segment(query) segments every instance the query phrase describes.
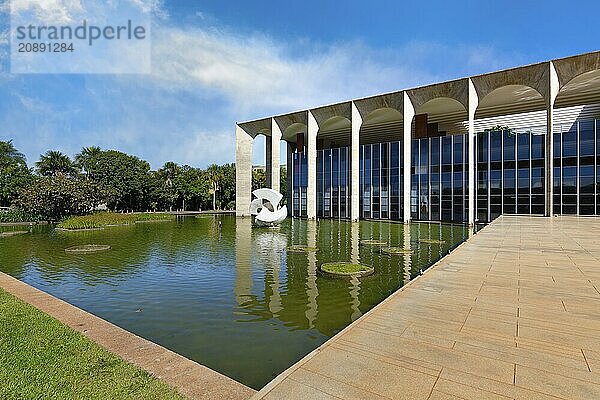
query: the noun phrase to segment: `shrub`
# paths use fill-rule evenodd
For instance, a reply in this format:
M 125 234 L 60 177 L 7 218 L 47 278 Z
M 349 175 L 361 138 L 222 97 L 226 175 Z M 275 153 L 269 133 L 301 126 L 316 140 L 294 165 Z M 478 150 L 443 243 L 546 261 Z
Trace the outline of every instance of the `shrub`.
M 39 216 L 21 210 L 15 209 L 11 209 L 7 211 L 0 211 L 0 223 L 7 223 L 28 222 L 35 222 L 40 220 Z
M 60 176 L 52 177 L 41 177 L 37 179 L 30 185 L 22 190 L 14 203 L 17 208 L 29 214 L 39 215 L 42 219 L 50 221 L 57 221 L 68 215 L 79 215 L 91 212 L 96 207 L 105 201 L 108 194 L 99 184 L 92 181 L 76 179 Z

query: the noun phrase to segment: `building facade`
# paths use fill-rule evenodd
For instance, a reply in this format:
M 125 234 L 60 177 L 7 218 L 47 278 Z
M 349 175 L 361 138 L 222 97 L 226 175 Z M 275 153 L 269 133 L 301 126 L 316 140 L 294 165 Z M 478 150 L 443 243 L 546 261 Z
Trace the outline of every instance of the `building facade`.
M 253 139 L 259 135 L 266 135 L 267 185 L 279 191 L 280 141 L 286 141 L 288 182 L 286 196 L 290 215 L 296 217 L 321 218 L 447 221 L 474 223 L 490 221 L 502 214 L 550 215 L 555 214 L 600 215 L 600 51 L 441 83 L 374 96 L 236 124 L 236 208 L 238 217 L 247 215 L 251 198 L 251 164 Z

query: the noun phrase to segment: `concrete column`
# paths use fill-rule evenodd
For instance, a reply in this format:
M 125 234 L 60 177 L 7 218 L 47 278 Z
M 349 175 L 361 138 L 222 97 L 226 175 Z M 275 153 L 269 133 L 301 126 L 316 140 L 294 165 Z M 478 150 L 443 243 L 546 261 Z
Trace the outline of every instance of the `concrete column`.
M 282 134 L 281 129 L 273 117 L 272 119 L 272 125 L 270 143 L 271 141 L 271 172 L 270 176 L 271 184 L 270 186 L 273 190 L 280 191 L 280 142 Z
M 411 100 L 405 91 L 403 94 L 403 171 L 403 219 L 405 223 L 410 222 L 411 216 L 410 208 L 411 186 L 411 157 L 412 121 L 415 114 L 414 108 Z
M 546 161 L 545 166 L 546 174 L 545 179 L 546 205 L 545 216 L 552 216 L 554 209 L 553 186 L 554 171 L 553 154 L 554 141 L 553 138 L 553 109 L 555 100 L 559 90 L 559 84 L 558 77 L 553 62 L 549 62 L 549 96 L 546 100 L 547 112 L 546 154 Z
M 352 221 L 358 221 L 360 213 L 359 209 L 360 205 L 359 199 L 360 197 L 360 189 L 359 185 L 360 181 L 360 130 L 362 123 L 362 118 L 354 102 L 352 102 L 352 117 L 351 124 L 352 128 L 351 147 L 351 154 L 350 158 L 351 162 L 351 172 L 350 176 L 351 190 L 351 205 L 350 214 Z
M 287 147 L 287 155 L 286 172 L 287 176 L 286 185 L 286 194 L 287 202 L 288 216 L 292 216 L 292 176 L 293 172 L 292 165 L 293 154 L 295 147 L 295 143 L 286 142 L 287 144 L 286 149 Z
M 475 192 L 476 194 L 475 185 L 475 155 L 476 147 L 475 149 L 476 134 L 474 124 L 475 118 L 475 114 L 478 104 L 478 96 L 472 81 L 473 80 L 469 79 L 469 98 L 468 103 L 469 107 L 468 114 L 468 175 L 468 223 L 470 226 L 474 226 L 476 213 L 475 206 Z
M 236 127 L 236 216 L 249 216 L 249 207 L 251 199 L 252 183 L 252 153 L 253 137 L 237 124 Z
M 308 179 L 307 194 L 307 218 L 311 219 L 315 219 L 317 214 L 316 191 L 316 170 L 317 148 L 316 144 L 318 129 L 319 129 L 318 124 L 313 114 L 308 110 L 308 121 L 307 144 Z
M 265 135 L 265 173 L 266 187 L 271 187 L 272 181 L 272 146 L 271 137 Z

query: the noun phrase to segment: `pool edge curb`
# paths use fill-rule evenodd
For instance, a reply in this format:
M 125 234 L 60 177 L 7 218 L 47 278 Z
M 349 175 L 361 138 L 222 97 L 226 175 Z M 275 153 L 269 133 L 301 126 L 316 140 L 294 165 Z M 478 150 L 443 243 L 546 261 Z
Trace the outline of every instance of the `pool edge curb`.
M 181 394 L 191 399 L 249 399 L 256 391 L 235 380 L 153 342 L 143 338 L 116 325 L 0 271 L 0 288 L 52 317 L 91 340 L 103 348 L 130 363 L 148 372 L 154 377 L 174 388 Z

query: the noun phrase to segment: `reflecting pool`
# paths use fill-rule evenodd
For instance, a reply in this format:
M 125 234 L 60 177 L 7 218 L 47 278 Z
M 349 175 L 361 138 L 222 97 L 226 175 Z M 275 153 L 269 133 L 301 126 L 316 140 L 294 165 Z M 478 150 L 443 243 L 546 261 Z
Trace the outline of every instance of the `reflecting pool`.
M 400 223 L 364 221 L 358 223 L 330 220 L 286 220 L 279 228 L 254 228 L 249 219 L 237 219 L 232 216 L 179 217 L 175 222 L 140 223 L 133 226 L 112 227 L 96 231 L 60 232 L 49 226 L 34 227 L 30 234 L 0 238 L 0 269 L 7 273 L 122 327 L 257 389 L 363 314 L 466 239 L 469 230 L 466 226 L 434 223 L 413 223 L 406 226 Z M 318 274 L 319 264 L 331 261 L 352 261 L 373 266 L 376 274 L 360 279 L 330 279 Z M 112 250 L 91 254 L 69 254 L 63 250 L 68 247 L 86 243 L 109 244 Z M 411 255 L 384 255 L 378 246 L 360 244 L 367 239 L 385 241 L 390 246 L 413 250 Z M 292 245 L 306 245 L 319 248 L 318 252 L 288 254 L 286 248 Z M 0 231 L 30 229 L 26 227 L 0 227 Z

